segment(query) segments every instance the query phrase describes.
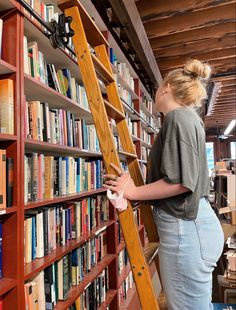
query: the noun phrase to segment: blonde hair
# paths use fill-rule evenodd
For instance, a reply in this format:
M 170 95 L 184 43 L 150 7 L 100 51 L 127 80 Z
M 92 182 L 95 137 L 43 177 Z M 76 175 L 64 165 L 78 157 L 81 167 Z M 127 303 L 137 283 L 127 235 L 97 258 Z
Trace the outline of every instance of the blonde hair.
M 172 90 L 173 94 L 175 98 L 178 103 L 184 106 L 188 106 L 199 107 L 202 105 L 202 100 L 207 98 L 206 83 L 210 76 L 211 72 L 211 67 L 207 64 L 201 62 L 201 61 L 195 59 L 193 60 L 189 60 L 185 65 L 183 69 L 177 69 L 172 71 L 168 73 L 163 82 L 163 86 L 169 84 Z

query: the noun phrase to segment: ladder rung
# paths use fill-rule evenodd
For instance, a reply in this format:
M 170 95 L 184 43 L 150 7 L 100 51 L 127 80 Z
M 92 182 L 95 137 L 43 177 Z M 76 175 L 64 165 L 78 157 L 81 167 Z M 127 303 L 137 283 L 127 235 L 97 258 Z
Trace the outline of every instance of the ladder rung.
M 135 154 L 123 151 L 119 151 L 117 152 L 121 155 L 123 155 L 128 158 L 132 158 L 136 159 L 137 157 L 137 155 Z
M 96 46 L 104 44 L 107 48 L 109 45 L 107 41 L 98 28 L 92 19 L 88 14 L 82 5 L 76 0 L 60 0 L 58 4 L 59 8 L 64 12 L 65 9 L 75 6 L 77 6 L 79 10 L 82 21 L 85 31 L 88 43 L 94 48 Z
M 145 245 L 143 249 L 145 258 L 146 258 L 146 262 L 150 265 L 151 264 L 158 253 L 159 247 L 159 243 L 155 242 L 150 242 L 146 245 Z
M 96 72 L 99 73 L 99 78 L 101 78 L 105 84 L 107 84 L 113 82 L 114 82 L 114 78 L 106 68 L 94 54 L 90 54 L 92 55 L 92 57 Z
M 112 119 L 117 120 L 123 120 L 125 119 L 125 115 L 113 106 L 106 100 L 104 100 L 105 105 L 108 116 L 110 116 Z

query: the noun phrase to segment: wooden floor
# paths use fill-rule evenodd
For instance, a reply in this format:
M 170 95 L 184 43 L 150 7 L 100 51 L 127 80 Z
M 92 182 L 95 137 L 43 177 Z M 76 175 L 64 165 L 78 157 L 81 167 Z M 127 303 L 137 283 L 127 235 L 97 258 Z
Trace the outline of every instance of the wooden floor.
M 158 302 L 160 310 L 168 310 L 167 306 L 166 305 L 165 294 L 164 296 L 163 290 L 160 294 L 159 299 L 158 297 Z

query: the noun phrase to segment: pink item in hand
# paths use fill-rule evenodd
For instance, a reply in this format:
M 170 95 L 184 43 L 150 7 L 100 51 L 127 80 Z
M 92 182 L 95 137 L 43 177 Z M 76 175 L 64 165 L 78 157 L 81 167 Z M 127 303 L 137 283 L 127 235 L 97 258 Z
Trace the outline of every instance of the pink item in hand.
M 107 196 L 110 201 L 114 207 L 118 209 L 118 211 L 122 211 L 126 209 L 127 209 L 128 204 L 127 203 L 127 199 L 123 197 L 124 192 L 123 190 L 118 193 L 119 192 L 115 192 L 113 195 L 110 189 L 108 189 L 107 192 Z

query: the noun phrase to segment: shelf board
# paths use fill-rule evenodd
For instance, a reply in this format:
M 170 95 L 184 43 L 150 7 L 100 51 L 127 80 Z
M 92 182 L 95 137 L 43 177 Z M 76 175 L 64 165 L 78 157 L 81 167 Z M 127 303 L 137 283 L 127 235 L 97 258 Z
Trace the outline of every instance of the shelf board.
M 68 155 L 83 157 L 100 157 L 103 155 L 99 152 L 91 151 L 82 149 L 75 147 L 66 146 L 57 144 L 54 144 L 46 142 L 29 139 L 25 139 L 25 149 L 27 152 L 30 151 L 42 151 L 45 153 L 55 154 Z
M 140 121 L 141 119 L 141 124 L 142 128 L 146 130 L 147 133 L 157 133 L 155 129 L 151 126 L 144 120 L 141 118 Z
M 141 140 L 141 145 L 144 147 L 148 148 L 152 148 L 152 145 Z
M 98 194 L 101 193 L 105 193 L 107 189 L 103 188 L 98 188 L 100 189 L 89 190 L 91 191 L 85 191 L 75 194 L 63 196 L 55 197 L 51 199 L 40 200 L 38 201 L 33 202 L 29 202 L 25 204 L 25 210 L 35 208 L 41 207 L 53 204 L 64 203 L 62 202 L 77 200 L 82 198 L 85 197 Z
M 17 207 L 10 207 L 8 208 L 0 209 L 0 217 L 2 215 L 9 214 L 13 213 L 17 211 Z
M 52 108 L 60 108 L 68 110 L 76 115 L 76 117 L 85 119 L 88 121 L 92 120 L 91 112 L 85 108 L 69 98 L 61 94 L 55 90 L 44 84 L 38 80 L 32 77 L 27 74 L 24 74 L 26 101 L 33 101 L 37 100 L 43 102 L 48 102 L 51 109 Z
M 136 110 L 129 106 L 129 104 L 122 98 L 121 97 L 121 101 L 123 104 L 124 110 L 127 114 L 128 113 L 129 116 L 131 120 L 138 121 L 140 120 L 140 116 Z
M 111 289 L 107 292 L 106 293 L 106 298 L 104 302 L 96 309 L 99 310 L 106 310 L 108 305 L 110 304 L 113 299 L 116 295 L 117 294 L 117 290 L 113 289 Z
M 125 266 L 124 266 L 123 270 L 122 270 L 120 275 L 118 277 L 118 290 L 128 275 L 131 270 L 130 264 L 129 263 Z
M 8 134 L 0 133 L 0 141 L 13 141 L 17 140 L 17 136 L 16 135 Z
M 7 278 L 2 277 L 4 278 L 0 279 L 0 296 L 1 296 L 9 291 L 15 287 L 17 282 L 15 279 Z
M 125 247 L 125 242 L 122 240 L 121 240 L 117 247 L 117 254 L 121 252 Z
M 68 253 L 77 248 L 86 241 L 94 236 L 97 231 L 101 229 L 105 229 L 111 225 L 114 224 L 114 220 L 109 220 L 102 223 L 98 226 L 96 227 L 86 234 L 77 239 L 69 241 L 66 245 L 57 247 L 55 250 L 51 251 L 48 255 L 41 258 L 38 258 L 29 263 L 25 264 L 24 271 L 24 279 L 27 280 L 31 278 L 35 273 L 39 272 L 55 262 L 56 261 L 60 259 Z
M 0 60 L 0 75 L 11 73 L 16 72 L 16 67 L 12 65 L 1 59 Z M 0 6 L 0 11 L 1 9 L 1 4 Z
M 69 293 L 67 300 L 58 302 L 55 307 L 54 310 L 64 310 L 71 306 L 75 301 L 82 293 L 87 286 L 93 281 L 94 281 L 101 272 L 114 260 L 115 256 L 115 254 L 107 254 L 95 267 L 91 269 L 91 270 L 84 278 L 79 285 L 75 286 L 73 286 Z
M 133 141 L 136 142 L 141 140 L 136 136 L 132 134 L 131 136 Z

